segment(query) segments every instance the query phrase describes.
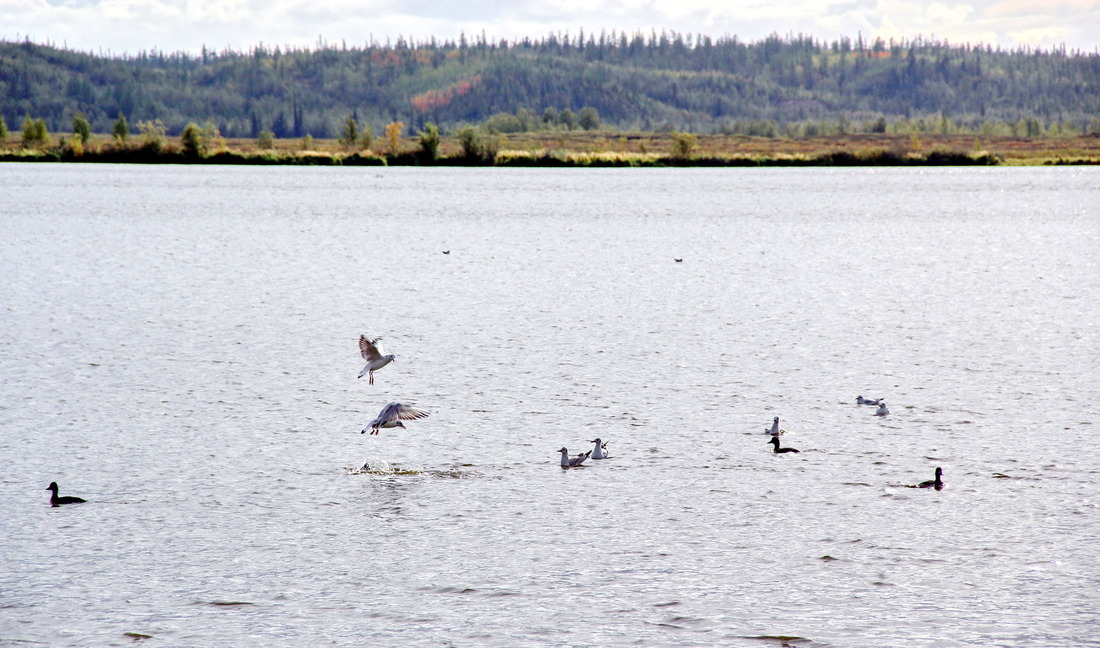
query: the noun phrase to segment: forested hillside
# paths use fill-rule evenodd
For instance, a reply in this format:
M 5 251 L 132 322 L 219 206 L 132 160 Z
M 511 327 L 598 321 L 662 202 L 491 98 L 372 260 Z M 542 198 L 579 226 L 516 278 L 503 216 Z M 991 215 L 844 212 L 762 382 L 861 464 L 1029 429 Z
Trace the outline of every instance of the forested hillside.
M 447 131 L 463 124 L 488 124 L 501 131 L 602 126 L 633 130 L 667 130 L 764 135 L 819 134 L 826 129 L 882 131 L 967 129 L 1002 134 L 1086 133 L 1100 131 L 1100 55 L 1028 49 L 1009 50 L 922 40 L 891 42 L 842 39 L 828 44 L 803 36 L 773 37 L 755 43 L 732 37 L 716 39 L 669 33 L 553 35 L 537 41 L 495 42 L 482 39 L 418 43 L 405 41 L 357 46 L 323 44 L 307 49 L 259 46 L 247 52 L 206 50 L 197 55 L 151 51 L 122 57 L 95 55 L 30 43 L 0 42 L 0 113 L 14 132 L 27 116 L 44 119 L 51 132 L 70 132 L 74 115 L 82 112 L 97 132 L 108 132 L 120 113 L 132 124 L 160 119 L 172 135 L 191 122 L 214 124 L 225 136 L 252 137 L 269 130 L 279 137 L 335 137 L 350 113 L 379 134 L 387 123 L 401 121 L 411 130 L 433 121 Z

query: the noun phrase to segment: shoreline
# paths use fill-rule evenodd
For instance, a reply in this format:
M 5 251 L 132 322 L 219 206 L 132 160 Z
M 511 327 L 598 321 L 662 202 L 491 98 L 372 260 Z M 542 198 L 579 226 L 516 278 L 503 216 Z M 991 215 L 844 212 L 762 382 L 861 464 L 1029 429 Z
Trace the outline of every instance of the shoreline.
M 82 146 L 67 136 L 51 138 L 50 144 L 25 148 L 10 140 L 0 151 L 0 162 L 331 166 L 602 167 L 804 167 L 827 166 L 1021 166 L 1100 165 L 1100 137 L 1053 138 L 981 137 L 970 135 L 881 135 L 851 134 L 799 139 L 716 135 L 693 135 L 691 151 L 675 150 L 675 133 L 541 133 L 492 135 L 492 153 L 476 156 L 466 155 L 456 137 L 443 137 L 434 156 L 423 152 L 416 137 L 403 137 L 393 153 L 347 149 L 334 140 L 278 139 L 267 149 L 258 148 L 255 140 L 215 138 L 207 144 L 208 153 L 184 153 L 179 144 L 167 138 L 151 146 L 136 138 L 121 144 L 99 134 Z

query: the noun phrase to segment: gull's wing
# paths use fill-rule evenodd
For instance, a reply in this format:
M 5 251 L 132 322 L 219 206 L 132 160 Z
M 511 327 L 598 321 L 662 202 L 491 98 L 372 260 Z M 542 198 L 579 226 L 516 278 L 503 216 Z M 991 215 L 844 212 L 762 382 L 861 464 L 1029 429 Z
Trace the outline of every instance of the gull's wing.
M 393 412 L 394 420 L 415 420 L 429 416 L 429 412 L 419 408 L 410 405 L 398 403 L 391 403 L 386 409 L 392 408 Z
M 382 357 L 380 346 L 376 343 L 383 338 L 379 337 L 372 340 L 367 339 L 365 335 L 361 335 L 359 341 L 359 345 L 362 358 L 369 363 Z

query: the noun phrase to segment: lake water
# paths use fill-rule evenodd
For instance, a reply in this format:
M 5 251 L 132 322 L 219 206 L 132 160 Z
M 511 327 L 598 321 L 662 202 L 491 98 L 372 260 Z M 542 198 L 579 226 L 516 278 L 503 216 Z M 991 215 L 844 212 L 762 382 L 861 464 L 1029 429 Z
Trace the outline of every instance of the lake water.
M 0 637 L 2 646 L 771 646 L 902 647 L 1100 645 L 1100 334 L 1100 169 L 365 169 L 3 164 L 0 170 Z M 414 402 L 432 415 L 373 437 L 359 432 L 388 401 Z M 377 335 L 398 360 L 362 381 L 356 339 Z M 557 450 L 585 451 L 599 435 L 612 457 L 563 471 Z M 776 415 L 795 454 L 774 454 L 763 433 Z M 45 486 L 54 481 L 88 503 L 51 509 Z M 854 403 L 859 395 L 887 398 L 889 417 Z M 944 468 L 943 491 L 905 487 L 930 478 Z

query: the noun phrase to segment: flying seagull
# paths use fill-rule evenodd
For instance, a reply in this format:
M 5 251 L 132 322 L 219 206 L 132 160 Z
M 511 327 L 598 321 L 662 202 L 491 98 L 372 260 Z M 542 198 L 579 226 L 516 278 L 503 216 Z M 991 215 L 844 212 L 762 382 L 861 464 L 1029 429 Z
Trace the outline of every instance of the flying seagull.
M 396 402 L 391 402 L 383 408 L 379 414 L 360 432 L 365 434 L 369 428 L 371 435 L 377 435 L 380 428 L 391 428 L 398 427 L 406 429 L 402 421 L 414 420 L 426 417 L 430 414 L 426 411 L 409 405 Z
M 365 335 L 361 335 L 359 341 L 360 354 L 367 363 L 360 372 L 357 378 L 361 378 L 365 375 L 369 375 L 369 383 L 373 385 L 374 381 L 373 373 L 396 359 L 394 354 L 383 355 L 382 348 L 378 343 L 382 338 L 368 339 Z

